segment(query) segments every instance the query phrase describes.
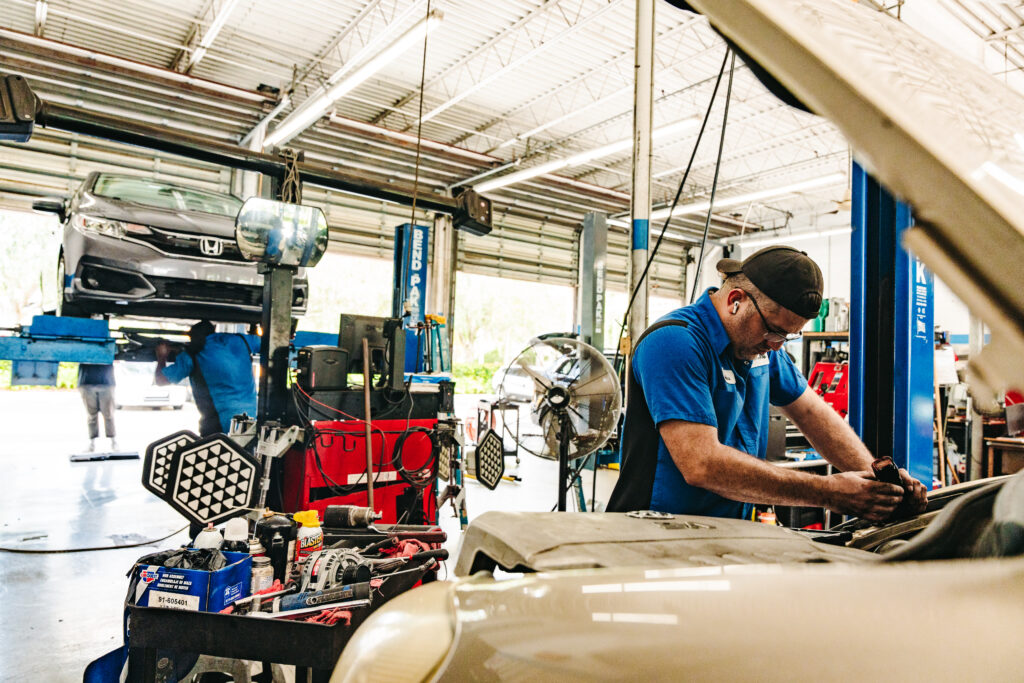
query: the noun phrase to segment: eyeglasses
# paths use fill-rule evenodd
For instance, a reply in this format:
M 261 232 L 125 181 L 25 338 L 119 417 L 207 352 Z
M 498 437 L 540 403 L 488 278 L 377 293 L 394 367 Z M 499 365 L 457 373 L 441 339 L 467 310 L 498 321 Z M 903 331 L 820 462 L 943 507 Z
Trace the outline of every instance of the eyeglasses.
M 748 292 L 741 290 L 746 294 L 753 304 L 764 325 L 766 332 L 763 337 L 767 342 L 775 344 L 780 344 L 798 339 L 802 336 L 802 332 L 792 333 L 788 333 L 769 324 L 757 303 L 755 298 Z

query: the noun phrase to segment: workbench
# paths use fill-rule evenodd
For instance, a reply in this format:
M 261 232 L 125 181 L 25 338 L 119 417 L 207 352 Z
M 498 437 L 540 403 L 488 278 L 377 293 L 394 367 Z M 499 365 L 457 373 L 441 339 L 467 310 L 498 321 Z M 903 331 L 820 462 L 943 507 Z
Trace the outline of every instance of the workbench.
M 1011 474 L 1024 468 L 1024 437 L 1012 437 L 1002 436 L 985 439 L 985 472 L 987 477 L 991 477 L 1004 474 Z
M 786 469 L 809 470 L 818 472 L 825 476 L 832 475 L 833 467 L 826 459 L 819 458 L 808 458 L 801 460 L 790 459 L 778 460 L 767 460 L 766 462 L 778 467 Z M 780 506 L 775 507 L 781 521 L 786 520 L 792 523 L 796 522 L 801 510 L 819 509 L 799 506 Z M 830 529 L 832 525 L 832 511 L 823 508 L 821 521 L 824 529 Z M 787 524 L 787 526 L 800 526 L 800 524 Z M 782 512 L 787 508 L 790 512 Z

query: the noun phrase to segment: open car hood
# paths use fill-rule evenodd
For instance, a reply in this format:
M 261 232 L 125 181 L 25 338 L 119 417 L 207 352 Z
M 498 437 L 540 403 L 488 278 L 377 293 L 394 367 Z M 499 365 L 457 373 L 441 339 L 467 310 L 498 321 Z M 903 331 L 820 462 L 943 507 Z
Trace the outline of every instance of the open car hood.
M 1024 98 L 977 66 L 958 57 L 887 14 L 846 0 L 669 0 L 676 6 L 701 12 L 725 36 L 812 111 L 831 120 L 848 139 L 858 161 L 883 184 L 913 207 L 916 225 L 905 234 L 905 242 L 992 330 L 992 342 L 980 357 L 970 359 L 975 394 L 1024 386 L 1024 313 L 1024 289 L 1019 276 L 1024 249 Z

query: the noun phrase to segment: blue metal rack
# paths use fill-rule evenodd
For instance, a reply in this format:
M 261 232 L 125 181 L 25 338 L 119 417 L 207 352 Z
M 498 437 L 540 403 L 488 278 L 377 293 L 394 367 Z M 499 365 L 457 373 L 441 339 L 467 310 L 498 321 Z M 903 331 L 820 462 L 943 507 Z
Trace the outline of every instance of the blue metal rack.
M 0 359 L 12 360 L 12 385 L 56 385 L 59 362 L 112 364 L 115 352 L 115 340 L 111 338 L 107 321 L 101 320 L 40 315 L 34 317 L 31 325 L 15 336 L 0 337 Z
M 12 361 L 12 385 L 56 386 L 59 362 L 99 364 L 112 364 L 115 358 L 116 342 L 105 319 L 95 319 L 41 315 L 34 317 L 32 323 L 14 336 L 0 336 L 0 359 Z M 295 335 L 293 344 L 296 349 L 313 345 L 337 345 L 338 334 L 299 330 Z M 260 338 L 254 335 L 244 335 L 252 350 L 260 349 Z M 291 360 L 294 365 L 294 353 Z

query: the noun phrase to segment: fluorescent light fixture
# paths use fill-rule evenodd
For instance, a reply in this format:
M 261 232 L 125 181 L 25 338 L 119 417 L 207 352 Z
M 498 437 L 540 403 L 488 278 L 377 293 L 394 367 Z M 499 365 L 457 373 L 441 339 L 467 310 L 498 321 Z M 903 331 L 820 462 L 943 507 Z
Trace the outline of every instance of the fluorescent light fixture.
M 525 169 L 504 175 L 484 182 L 473 188 L 479 193 L 484 193 L 529 179 L 554 172 L 561 169 L 585 164 L 632 148 L 633 140 L 630 138 L 578 153 L 568 157 L 553 160 Z M 652 134 L 652 139 L 660 139 L 693 127 L 698 123 L 697 119 L 689 118 L 668 125 L 655 130 Z
M 714 208 L 719 208 L 741 204 L 753 203 L 768 198 L 797 193 L 816 188 L 836 184 L 846 179 L 846 173 L 837 172 L 832 174 L 784 186 L 734 196 L 715 199 Z M 677 206 L 671 215 L 676 216 L 705 212 L 712 206 L 709 200 Z M 667 218 L 669 214 L 669 208 L 665 207 L 651 212 L 649 219 L 656 220 Z
M 852 233 L 852 227 L 839 227 L 831 229 L 771 235 L 763 238 L 756 232 L 753 239 L 747 240 L 740 238 L 728 240 L 732 244 L 745 248 L 766 246 L 783 242 L 787 243 L 812 239 L 819 239 L 848 234 Z
M 280 112 L 290 104 L 290 96 L 286 93 L 274 108 L 240 140 L 239 145 L 246 146 L 261 128 L 265 131 L 269 125 L 277 116 Z
M 285 143 L 292 139 L 324 115 L 336 101 L 360 85 L 378 71 L 396 59 L 414 44 L 420 41 L 440 24 L 443 18 L 443 12 L 434 10 L 364 64 L 346 77 L 332 83 L 318 94 L 306 100 L 278 125 L 265 139 L 264 146 L 269 147 Z
M 210 26 L 202 37 L 198 47 L 191 54 L 187 64 L 189 68 L 198 63 L 205 55 L 208 49 L 212 44 L 221 30 L 237 4 L 238 0 L 226 0 L 221 6 Z

